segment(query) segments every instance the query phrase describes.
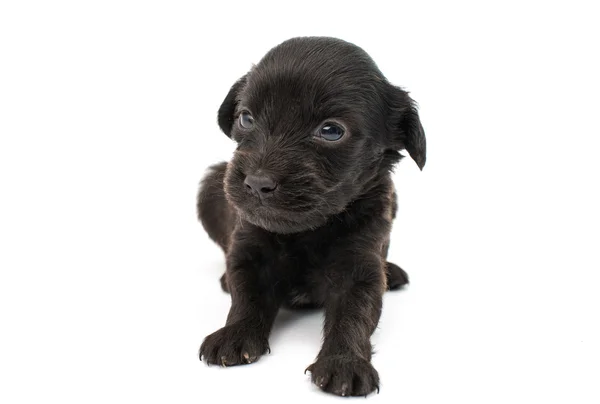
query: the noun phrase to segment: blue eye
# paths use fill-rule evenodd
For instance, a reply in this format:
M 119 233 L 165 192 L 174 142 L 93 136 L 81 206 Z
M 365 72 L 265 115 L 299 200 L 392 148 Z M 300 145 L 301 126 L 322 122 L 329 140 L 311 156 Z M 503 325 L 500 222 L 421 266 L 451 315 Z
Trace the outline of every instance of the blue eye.
M 245 129 L 250 129 L 252 128 L 254 123 L 254 119 L 250 113 L 246 111 L 243 111 L 239 116 L 239 122 L 241 126 Z
M 325 123 L 321 128 L 319 132 L 319 136 L 325 140 L 330 141 L 336 141 L 342 138 L 345 132 L 343 128 L 335 124 L 331 123 Z

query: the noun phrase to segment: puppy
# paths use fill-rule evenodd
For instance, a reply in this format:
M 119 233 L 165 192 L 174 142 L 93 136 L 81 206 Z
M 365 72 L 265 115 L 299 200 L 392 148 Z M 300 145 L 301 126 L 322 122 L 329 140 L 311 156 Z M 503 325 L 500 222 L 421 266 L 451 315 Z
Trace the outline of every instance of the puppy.
M 323 307 L 325 314 L 322 347 L 314 363 L 308 366 L 312 381 L 324 391 L 343 396 L 365 395 L 379 389 L 379 375 L 371 364 L 372 347 L 369 339 L 379 321 L 384 291 L 398 288 L 408 283 L 407 274 L 395 264 L 386 261 L 390 232 L 396 209 L 396 197 L 390 171 L 401 158 L 399 151 L 405 149 L 422 170 L 426 159 L 425 135 L 414 103 L 405 91 L 389 83 L 366 52 L 354 45 L 338 39 L 319 37 L 302 37 L 285 41 L 268 52 L 261 61 L 231 87 L 218 112 L 218 122 L 222 131 L 238 144 L 231 162 L 215 165 L 201 183 L 197 204 L 199 218 L 208 234 L 226 253 L 226 270 L 221 280 L 222 288 L 231 294 L 232 304 L 224 327 L 206 337 L 198 354 L 206 363 L 227 366 L 253 363 L 269 350 L 268 338 L 279 307 Z

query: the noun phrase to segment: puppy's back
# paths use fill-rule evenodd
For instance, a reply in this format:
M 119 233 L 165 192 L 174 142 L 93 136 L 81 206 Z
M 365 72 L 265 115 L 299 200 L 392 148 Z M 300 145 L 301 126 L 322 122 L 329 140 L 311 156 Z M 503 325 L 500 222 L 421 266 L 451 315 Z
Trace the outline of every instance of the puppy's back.
M 227 163 L 223 162 L 210 167 L 208 172 L 201 182 L 197 198 L 197 211 L 198 217 L 209 237 L 219 245 L 226 254 L 230 240 L 231 233 L 235 224 L 236 214 L 234 210 L 226 199 L 224 189 L 224 179 Z

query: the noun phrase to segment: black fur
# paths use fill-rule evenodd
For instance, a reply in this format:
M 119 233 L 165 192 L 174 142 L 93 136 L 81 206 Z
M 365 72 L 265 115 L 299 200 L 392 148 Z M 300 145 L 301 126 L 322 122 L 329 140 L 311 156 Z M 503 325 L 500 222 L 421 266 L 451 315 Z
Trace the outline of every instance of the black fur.
M 408 283 L 408 277 L 400 267 L 386 261 L 390 231 L 396 208 L 396 197 L 389 170 L 400 160 L 399 150 L 406 149 L 421 169 L 425 163 L 425 137 L 414 103 L 405 91 L 390 84 L 367 54 L 355 45 L 333 38 L 306 37 L 288 40 L 273 49 L 247 74 L 234 84 L 219 110 L 218 121 L 222 130 L 238 143 L 232 161 L 215 165 L 202 182 L 198 198 L 198 217 L 211 238 L 220 245 L 226 255 L 226 272 L 221 279 L 222 288 L 231 293 L 232 303 L 225 327 L 206 337 L 200 349 L 200 357 L 208 363 L 226 366 L 251 363 L 269 350 L 268 337 L 279 307 L 324 307 L 325 313 L 323 346 L 314 363 L 307 368 L 315 384 L 325 391 L 340 395 L 366 395 L 379 388 L 379 378 L 370 361 L 372 352 L 370 338 L 379 320 L 385 289 L 396 289 Z M 346 130 L 339 141 L 327 141 L 317 135 L 324 122 L 334 122 Z M 257 176 L 272 185 L 261 190 L 248 182 L 247 176 Z M 254 119 L 251 129 L 241 125 L 239 115 L 246 110 Z

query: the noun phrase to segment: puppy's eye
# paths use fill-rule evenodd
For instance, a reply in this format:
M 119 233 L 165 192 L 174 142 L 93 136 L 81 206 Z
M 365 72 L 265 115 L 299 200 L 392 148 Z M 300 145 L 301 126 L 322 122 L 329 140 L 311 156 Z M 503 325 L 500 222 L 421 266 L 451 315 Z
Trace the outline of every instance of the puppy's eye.
M 239 116 L 239 122 L 241 126 L 245 129 L 250 129 L 252 128 L 254 123 L 254 119 L 250 113 L 246 111 L 243 111 Z
M 332 123 L 325 123 L 319 131 L 318 136 L 328 141 L 336 141 L 342 138 L 344 134 L 344 129 L 340 126 L 336 124 Z

